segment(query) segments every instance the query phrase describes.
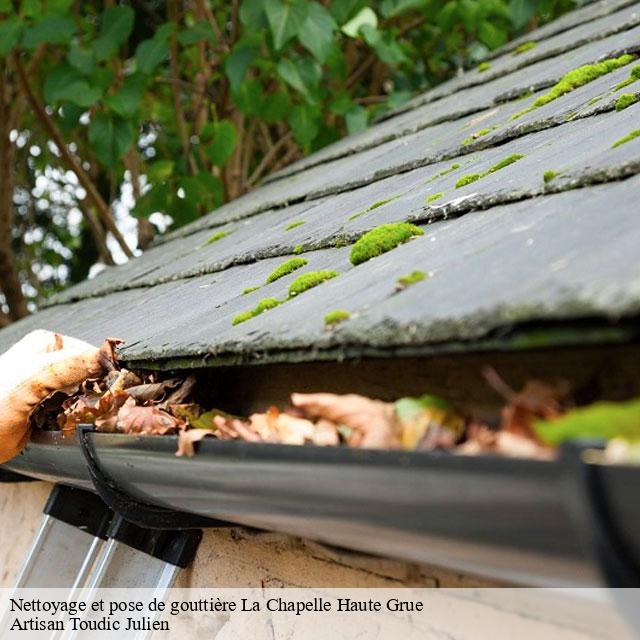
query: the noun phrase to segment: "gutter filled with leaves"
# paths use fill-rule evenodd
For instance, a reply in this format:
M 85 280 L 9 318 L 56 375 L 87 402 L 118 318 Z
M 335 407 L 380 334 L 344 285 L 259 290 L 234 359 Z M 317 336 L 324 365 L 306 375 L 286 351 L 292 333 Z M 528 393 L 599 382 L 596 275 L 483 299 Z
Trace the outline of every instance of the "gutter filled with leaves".
M 486 372 L 489 383 L 505 396 L 505 408 L 494 426 L 461 414 L 448 402 L 429 395 L 388 403 L 358 395 L 292 394 L 290 407 L 271 409 L 245 418 L 200 406 L 193 401 L 196 381 L 192 376 L 163 377 L 119 368 L 111 343 L 103 351 L 111 355 L 105 376 L 83 382 L 75 392 L 50 394 L 31 414 L 32 439 L 26 450 L 4 467 L 29 476 L 91 488 L 92 484 L 76 435 L 78 425 L 91 424 L 94 430 L 86 436 L 100 473 L 122 492 L 137 501 L 241 524 L 291 533 L 354 549 L 436 565 L 528 585 L 593 585 L 602 578 L 602 545 L 634 572 L 640 564 L 639 527 L 632 488 L 637 485 L 640 469 L 626 463 L 633 458 L 634 438 L 640 428 L 638 402 L 597 404 L 588 408 L 573 408 L 568 387 L 531 380 L 520 393 L 509 389 L 493 371 Z M 600 438 L 594 446 L 557 448 L 562 442 L 582 437 Z M 606 464 L 616 456 L 622 464 Z M 606 576 L 614 584 L 621 578 Z

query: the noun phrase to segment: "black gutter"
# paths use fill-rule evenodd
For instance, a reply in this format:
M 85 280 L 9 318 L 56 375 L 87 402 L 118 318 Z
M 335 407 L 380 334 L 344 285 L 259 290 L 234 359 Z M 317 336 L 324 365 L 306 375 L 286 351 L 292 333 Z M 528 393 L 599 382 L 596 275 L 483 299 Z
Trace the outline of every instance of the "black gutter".
M 437 452 L 405 452 L 259 444 L 209 439 L 202 442 L 194 459 L 176 458 L 176 438 L 89 433 L 85 436 L 97 469 L 107 483 L 135 501 L 228 522 L 294 534 L 349 548 L 525 585 L 544 586 L 590 586 L 601 584 L 603 572 L 611 584 L 620 584 L 620 566 L 631 571 L 625 582 L 636 583 L 640 514 L 634 494 L 640 468 L 587 466 L 573 453 L 554 461 L 510 459 L 491 456 L 466 457 Z M 23 475 L 84 488 L 94 488 L 77 436 L 39 432 L 22 454 L 3 467 Z

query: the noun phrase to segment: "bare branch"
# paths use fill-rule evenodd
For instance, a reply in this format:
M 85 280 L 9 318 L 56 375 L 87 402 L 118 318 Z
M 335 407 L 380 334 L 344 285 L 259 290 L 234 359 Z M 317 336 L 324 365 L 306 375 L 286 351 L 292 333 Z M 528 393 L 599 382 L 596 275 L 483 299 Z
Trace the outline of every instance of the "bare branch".
M 117 226 L 109 208 L 93 183 L 79 162 L 69 150 L 60 132 L 33 90 L 20 59 L 19 55 L 16 51 L 13 57 L 21 84 L 28 101 L 36 116 L 57 147 L 64 161 L 71 171 L 75 173 L 81 185 L 87 193 L 87 197 L 96 209 L 104 225 L 112 234 L 127 257 L 132 258 L 133 254 Z

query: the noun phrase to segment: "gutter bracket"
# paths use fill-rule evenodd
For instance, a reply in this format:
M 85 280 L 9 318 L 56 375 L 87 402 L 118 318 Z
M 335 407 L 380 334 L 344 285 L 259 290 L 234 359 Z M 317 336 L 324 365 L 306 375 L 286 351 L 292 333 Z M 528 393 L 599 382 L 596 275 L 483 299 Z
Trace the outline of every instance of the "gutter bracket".
M 79 425 L 77 429 L 79 444 L 86 461 L 90 477 L 97 493 L 107 506 L 127 521 L 137 526 L 149 529 L 174 530 L 184 530 L 204 528 L 217 528 L 231 526 L 229 523 L 186 512 L 180 512 L 141 502 L 130 496 L 120 489 L 115 481 L 104 474 L 99 466 L 97 454 L 88 436 L 95 428 L 91 425 Z
M 575 498 L 573 509 L 579 534 L 593 558 L 608 587 L 640 587 L 640 568 L 633 559 L 615 526 L 608 503 L 607 496 L 598 473 L 597 466 L 584 460 L 583 453 L 588 449 L 601 449 L 604 445 L 602 441 L 583 440 L 566 443 L 561 450 L 565 462 Z

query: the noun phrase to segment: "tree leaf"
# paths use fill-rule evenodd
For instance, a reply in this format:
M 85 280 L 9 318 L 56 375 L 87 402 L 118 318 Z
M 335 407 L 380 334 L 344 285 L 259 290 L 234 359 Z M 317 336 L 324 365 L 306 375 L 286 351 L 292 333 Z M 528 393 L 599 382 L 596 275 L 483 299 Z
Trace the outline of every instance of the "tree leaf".
M 87 50 L 84 50 L 77 46 L 72 45 L 67 55 L 67 60 L 72 67 L 83 75 L 88 75 L 92 73 L 95 68 L 95 61 L 91 52 Z
M 140 73 L 126 77 L 119 91 L 113 95 L 105 98 L 105 103 L 116 113 L 125 118 L 133 116 L 137 111 L 147 86 L 148 78 Z
M 139 44 L 136 50 L 135 57 L 138 70 L 146 74 L 151 74 L 159 64 L 160 64 L 168 57 L 169 51 L 169 47 L 167 43 L 161 39 L 155 37 L 144 41 Z
M 320 73 L 313 70 L 313 65 L 304 64 L 312 62 L 308 59 L 306 60 L 298 60 L 297 63 L 288 58 L 282 58 L 277 65 L 277 72 L 284 81 L 308 99 L 312 99 L 310 88 L 316 84 L 320 77 Z
M 266 97 L 262 106 L 261 114 L 265 121 L 269 123 L 274 123 L 283 120 L 291 108 L 291 102 L 288 95 L 283 91 L 277 91 Z
M 0 22 L 0 56 L 4 56 L 8 54 L 18 42 L 20 38 L 22 30 L 22 23 L 19 17 L 15 16 L 12 16 L 1 21 Z
M 106 9 L 102 14 L 98 36 L 93 43 L 92 48 L 98 60 L 105 60 L 111 58 L 126 41 L 131 33 L 133 27 L 135 14 L 132 8 L 125 5 L 119 5 Z
M 314 108 L 308 105 L 301 105 L 294 108 L 288 120 L 293 132 L 295 140 L 304 148 L 308 148 L 311 143 L 317 135 L 320 127 L 320 116 Z
M 46 102 L 50 104 L 54 104 L 63 101 L 67 101 L 81 107 L 89 107 L 99 100 L 101 93 L 100 89 L 89 85 L 88 81 L 84 78 L 74 69 L 68 65 L 64 63 L 54 68 L 47 77 L 43 85 L 43 96 Z
M 39 45 L 44 43 L 55 44 L 66 44 L 70 41 L 76 30 L 74 22 L 69 18 L 58 15 L 50 15 L 45 17 L 33 26 L 26 29 L 22 41 L 23 46 L 27 49 L 33 49 Z
M 524 27 L 535 14 L 536 10 L 536 2 L 532 0 L 509 0 L 509 11 L 512 23 L 516 29 L 520 29 Z
M 299 41 L 305 48 L 309 50 L 320 63 L 324 63 L 328 56 L 334 41 L 334 32 L 337 28 L 335 21 L 331 15 L 324 6 L 314 2 L 310 4 L 306 18 L 299 28 L 297 36 Z
M 218 166 L 222 166 L 233 152 L 237 143 L 237 132 L 232 122 L 228 120 L 222 120 L 203 127 L 202 138 L 208 141 L 205 147 L 205 153 L 212 163 Z
M 178 33 L 177 38 L 179 43 L 185 46 L 189 46 L 202 41 L 207 41 L 212 45 L 216 45 L 216 37 L 211 26 L 208 21 L 202 20 L 195 23 L 193 26 Z
M 240 42 L 236 44 L 233 50 L 227 57 L 224 64 L 226 74 L 231 84 L 231 88 L 235 90 L 239 88 L 243 81 L 247 70 L 250 65 L 258 56 L 260 52 L 258 48 Z
M 345 120 L 347 126 L 347 130 L 350 135 L 366 129 L 368 121 L 368 115 L 366 109 L 360 105 L 356 105 L 346 113 Z
M 273 39 L 274 46 L 276 50 L 281 50 L 285 43 L 295 36 L 305 20 L 307 16 L 309 6 L 305 0 L 294 0 L 287 2 L 283 0 L 265 0 L 264 6 Z
M 114 167 L 128 150 L 134 142 L 133 128 L 130 122 L 115 115 L 104 113 L 96 113 L 92 118 L 88 128 L 88 136 L 89 142 L 98 159 L 107 167 Z
M 487 20 L 483 20 L 479 25 L 478 30 L 478 35 L 481 42 L 491 49 L 494 49 L 506 43 L 508 36 L 506 31 L 500 29 L 491 22 Z
M 358 37 L 361 28 L 366 25 L 376 28 L 378 25 L 378 20 L 374 11 L 369 7 L 363 7 L 353 18 L 343 25 L 341 29 L 344 34 L 350 37 L 354 38 Z

